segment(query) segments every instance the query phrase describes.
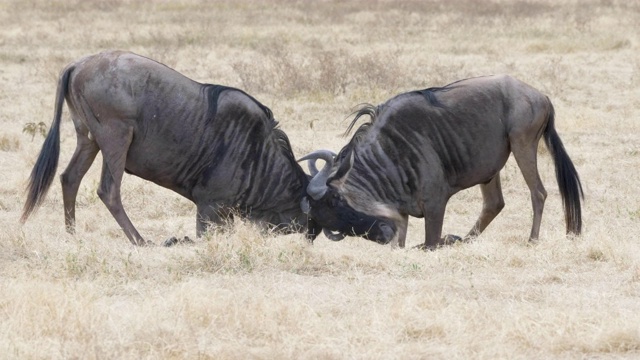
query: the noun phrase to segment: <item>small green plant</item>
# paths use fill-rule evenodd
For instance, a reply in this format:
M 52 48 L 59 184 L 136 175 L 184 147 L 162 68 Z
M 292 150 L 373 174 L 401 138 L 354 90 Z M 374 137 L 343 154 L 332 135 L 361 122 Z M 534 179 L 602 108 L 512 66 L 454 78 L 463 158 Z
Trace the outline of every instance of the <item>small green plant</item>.
M 47 127 L 45 123 L 43 122 L 36 123 L 34 122 L 29 122 L 24 125 L 23 129 L 23 133 L 26 133 L 32 136 L 32 142 L 36 134 L 40 134 L 43 137 L 45 137 L 47 133 Z

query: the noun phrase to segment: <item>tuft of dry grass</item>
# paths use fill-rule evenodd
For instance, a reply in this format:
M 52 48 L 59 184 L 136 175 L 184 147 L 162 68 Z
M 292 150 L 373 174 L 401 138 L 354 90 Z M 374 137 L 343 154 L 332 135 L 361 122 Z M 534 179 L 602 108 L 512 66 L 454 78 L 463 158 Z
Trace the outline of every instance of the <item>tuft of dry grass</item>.
M 11 137 L 6 135 L 2 135 L 1 137 L 0 135 L 0 151 L 9 152 L 15 151 L 19 150 L 20 146 L 20 140 L 14 137 Z
M 439 1 L 247 1 L 78 1 L 10 0 L 0 3 L 0 168 L 0 340 L 1 358 L 154 358 L 436 359 L 637 358 L 640 353 L 640 201 L 636 191 L 640 161 L 640 32 L 640 6 L 633 2 L 591 0 L 575 2 L 496 0 L 481 3 L 469 0 Z M 101 162 L 100 155 L 79 187 L 76 235 L 64 232 L 61 190 L 55 185 L 40 210 L 23 227 L 19 222 L 24 187 L 41 145 L 40 122 L 49 127 L 59 71 L 71 60 L 109 48 L 130 50 L 158 60 L 196 80 L 243 88 L 272 109 L 298 156 L 318 148 L 341 149 L 350 111 L 357 103 L 380 103 L 400 92 L 446 84 L 461 78 L 507 72 L 548 94 L 555 106 L 557 129 L 580 174 L 586 196 L 583 236 L 567 238 L 553 165 L 544 146 L 539 151 L 539 169 L 548 193 L 539 243 L 527 244 L 531 215 L 530 194 L 512 158 L 501 172 L 506 207 L 479 239 L 430 252 L 381 246 L 355 237 L 334 243 L 321 236 L 311 245 L 301 236 L 264 233 L 251 224 L 239 220 L 186 246 L 133 248 L 96 194 Z M 172 236 L 195 238 L 195 208 L 190 202 L 169 191 L 134 177 L 125 176 L 122 190 L 124 207 L 141 234 L 157 244 Z M 482 208 L 480 191 L 472 187 L 450 200 L 445 220 L 445 233 L 464 235 Z M 61 133 L 61 168 L 69 161 L 75 146 L 75 132 L 65 109 Z M 408 246 L 423 242 L 423 220 L 409 221 Z

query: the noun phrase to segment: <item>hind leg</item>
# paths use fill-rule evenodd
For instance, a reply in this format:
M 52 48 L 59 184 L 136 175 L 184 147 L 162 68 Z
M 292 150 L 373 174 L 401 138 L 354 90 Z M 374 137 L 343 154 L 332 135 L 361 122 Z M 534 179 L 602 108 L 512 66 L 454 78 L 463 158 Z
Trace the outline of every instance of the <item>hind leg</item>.
M 539 175 L 537 167 L 537 148 L 538 140 L 529 142 L 524 146 L 516 146 L 512 141 L 512 151 L 517 163 L 530 190 L 533 213 L 533 222 L 529 240 L 534 241 L 538 239 L 543 210 L 547 194 Z
M 483 198 L 483 208 L 474 226 L 465 237 L 465 240 L 475 237 L 481 234 L 484 230 L 499 213 L 503 209 L 505 205 L 501 188 L 500 175 L 499 173 L 487 183 L 480 185 Z
M 75 207 L 78 190 L 83 177 L 89 169 L 95 158 L 99 150 L 97 144 L 86 135 L 78 132 L 77 139 L 77 146 L 73 155 L 67 167 L 60 177 L 62 188 L 66 228 L 69 233 L 75 232 Z
M 107 141 L 101 141 L 100 137 L 97 139 L 103 154 L 103 166 L 100 185 L 98 191 L 98 195 L 122 229 L 132 244 L 137 245 L 146 245 L 144 240 L 131 222 L 122 205 L 121 196 L 121 183 L 125 168 L 127 152 L 132 140 L 133 134 L 132 128 L 123 124 L 117 124 L 113 121 L 109 126 L 109 137 Z

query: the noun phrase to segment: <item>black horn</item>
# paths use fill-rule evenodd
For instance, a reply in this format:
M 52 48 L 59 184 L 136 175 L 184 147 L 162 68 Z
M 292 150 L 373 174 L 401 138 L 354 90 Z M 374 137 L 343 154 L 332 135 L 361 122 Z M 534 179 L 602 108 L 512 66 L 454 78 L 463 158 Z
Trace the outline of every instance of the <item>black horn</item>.
M 307 159 L 308 166 L 311 176 L 314 177 L 319 173 L 319 171 L 316 165 L 316 163 L 319 157 L 315 158 L 311 158 Z M 336 155 L 336 154 L 328 150 L 323 150 L 329 152 L 334 159 Z M 298 160 L 302 162 L 303 159 Z
M 311 174 L 314 175 L 307 188 L 307 193 L 315 200 L 319 200 L 325 193 L 327 189 L 327 184 L 326 184 L 333 166 L 335 154 L 328 150 L 317 150 L 299 159 L 298 162 L 305 160 L 309 160 L 310 171 L 313 173 L 314 169 L 316 170 L 316 174 Z M 314 163 L 317 159 L 321 159 L 326 162 L 323 168 L 318 173 Z
M 319 170 L 317 168 L 316 163 L 317 159 L 308 159 L 307 161 L 309 170 L 312 177 L 314 177 L 318 174 Z

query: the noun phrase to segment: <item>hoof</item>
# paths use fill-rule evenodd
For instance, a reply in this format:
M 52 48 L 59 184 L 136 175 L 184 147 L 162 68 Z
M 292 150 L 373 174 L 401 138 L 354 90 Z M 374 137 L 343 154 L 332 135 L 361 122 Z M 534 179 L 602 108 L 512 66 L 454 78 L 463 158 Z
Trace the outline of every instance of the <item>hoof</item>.
M 176 237 L 172 237 L 164 241 L 163 246 L 166 247 L 170 247 L 178 243 L 178 239 Z
M 189 236 L 184 236 L 183 240 L 178 240 L 176 237 L 172 237 L 164 241 L 163 246 L 168 247 L 170 247 L 180 243 L 181 244 L 192 244 L 195 242 L 188 237 Z
M 451 245 L 457 242 L 459 242 L 463 240 L 462 238 L 456 235 L 448 234 L 441 239 L 441 243 L 444 245 Z

